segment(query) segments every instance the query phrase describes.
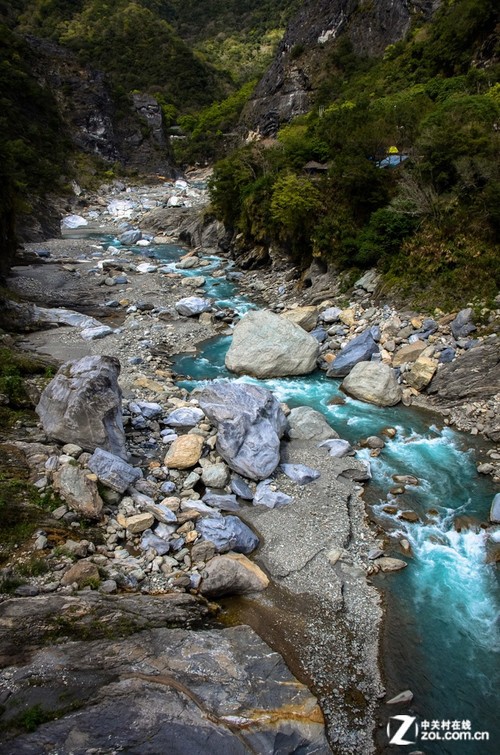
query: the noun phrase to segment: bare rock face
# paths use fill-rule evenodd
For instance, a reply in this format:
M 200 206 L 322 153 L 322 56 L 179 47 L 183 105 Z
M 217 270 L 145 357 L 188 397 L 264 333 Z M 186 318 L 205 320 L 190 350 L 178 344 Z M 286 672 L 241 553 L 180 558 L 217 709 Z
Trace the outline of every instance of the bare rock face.
M 292 19 L 280 44 L 273 62 L 258 84 L 251 98 L 244 108 L 241 120 L 245 126 L 266 136 L 275 134 L 280 124 L 306 112 L 310 109 L 315 87 L 320 79 L 319 74 L 326 58 L 340 37 L 348 38 L 355 55 L 372 57 L 382 55 L 387 46 L 403 39 L 409 28 L 413 15 L 428 18 L 441 5 L 441 0 L 379 0 L 373 3 L 362 3 L 357 0 L 309 0 L 303 3 L 297 13 Z
M 315 369 L 319 348 L 317 340 L 298 325 L 269 311 L 262 310 L 247 314 L 235 327 L 231 346 L 226 356 L 225 364 L 228 369 L 239 374 L 246 374 L 261 378 L 308 374 Z
M 191 595 L 171 594 L 160 599 L 149 596 L 106 597 L 90 593 L 75 597 L 9 600 L 1 605 L 0 658 L 0 681 L 6 702 L 1 711 L 2 735 L 0 753 L 83 752 L 187 753 L 201 755 L 206 753 L 289 752 L 324 755 L 331 751 L 325 736 L 324 720 L 316 699 L 290 672 L 282 659 L 247 626 L 205 631 L 165 628 L 174 621 L 186 623 L 205 610 Z M 27 629 L 32 640 L 33 624 L 60 627 L 61 613 L 65 621 L 65 632 L 76 641 L 54 643 L 48 630 L 26 654 L 15 646 L 17 665 L 12 667 L 12 633 L 17 631 L 24 645 Z M 48 715 L 35 732 L 20 731 L 14 720 L 20 709 L 26 709 L 26 699 Z M 82 626 L 93 639 L 82 641 Z
M 94 451 L 97 446 L 126 459 L 125 440 L 121 409 L 121 390 L 118 384 L 120 364 L 117 358 L 105 356 L 88 356 L 76 361 L 70 361 L 64 364 L 43 392 L 36 410 L 40 418 L 45 432 L 49 437 L 65 443 L 74 443 L 89 451 Z

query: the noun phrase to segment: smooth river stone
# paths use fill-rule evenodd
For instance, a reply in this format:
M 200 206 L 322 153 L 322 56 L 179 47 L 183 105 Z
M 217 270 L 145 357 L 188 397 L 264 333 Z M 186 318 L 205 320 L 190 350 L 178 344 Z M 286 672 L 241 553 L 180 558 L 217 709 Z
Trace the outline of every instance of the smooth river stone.
M 164 462 L 167 467 L 175 469 L 187 469 L 195 466 L 198 462 L 201 456 L 204 440 L 202 436 L 193 434 L 189 434 L 177 438 L 171 445 L 168 452 L 165 457 Z

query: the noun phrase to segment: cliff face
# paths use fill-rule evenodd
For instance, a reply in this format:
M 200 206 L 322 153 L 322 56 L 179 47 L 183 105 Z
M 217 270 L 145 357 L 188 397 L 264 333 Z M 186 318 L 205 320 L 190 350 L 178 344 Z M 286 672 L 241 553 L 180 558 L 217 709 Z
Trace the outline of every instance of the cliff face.
M 114 99 L 106 77 L 103 73 L 81 65 L 72 53 L 54 43 L 31 37 L 27 40 L 35 55 L 34 74 L 41 85 L 51 90 L 57 101 L 61 117 L 70 138 L 78 150 L 98 157 L 111 164 L 118 162 L 126 167 L 136 169 L 143 174 L 152 173 L 172 176 L 174 171 L 167 141 L 163 133 L 163 123 L 161 107 L 151 95 L 135 95 L 118 105 Z
M 414 16 L 429 18 L 441 4 L 441 0 L 307 0 L 289 25 L 272 64 L 257 86 L 253 97 L 244 110 L 241 123 L 249 129 L 258 131 L 264 135 L 273 135 L 280 124 L 306 112 L 310 108 L 312 95 L 325 57 L 342 36 L 351 42 L 353 53 L 359 56 L 372 57 L 380 56 L 387 46 L 403 39 L 409 29 Z

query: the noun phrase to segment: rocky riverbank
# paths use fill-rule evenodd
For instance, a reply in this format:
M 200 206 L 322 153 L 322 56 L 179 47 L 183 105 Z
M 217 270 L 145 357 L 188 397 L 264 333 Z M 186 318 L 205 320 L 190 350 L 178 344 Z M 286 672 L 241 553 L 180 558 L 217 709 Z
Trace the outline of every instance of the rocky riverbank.
M 169 359 L 175 353 L 193 351 L 201 340 L 224 333 L 240 319 L 237 311 L 215 305 L 217 282 L 235 281 L 252 299 L 259 298 L 314 343 L 314 359 L 333 376 L 347 375 L 359 363 L 390 373 L 397 397 L 408 403 L 438 403 L 449 422 L 498 440 L 498 338 L 476 330 L 472 312 L 424 315 L 398 311 L 375 298 L 373 276 L 357 282 L 349 302 L 317 279 L 309 288 L 298 289 L 294 269 L 280 260 L 272 272 L 237 270 L 231 258 L 216 246 L 224 232 L 209 218 L 194 222 L 190 205 L 202 208 L 205 196 L 195 181 L 131 190 L 115 185 L 96 197 L 81 198 L 76 210 L 86 217 L 67 222 L 110 239 L 68 238 L 27 246 L 22 265 L 14 268 L 9 287 L 36 305 L 12 304 L 9 314 L 25 332 L 18 345 L 73 365 L 63 369 L 46 389 L 39 406 L 40 423 L 24 422 L 9 439 L 10 454 L 28 467 L 31 483 L 52 509 L 24 546 L 12 551 L 3 573 L 4 583 L 35 561 L 44 564 L 43 574 L 31 574 L 0 607 L 6 615 L 36 611 L 47 602 L 65 621 L 53 640 L 89 640 L 89 627 L 111 621 L 109 637 L 130 635 L 125 656 L 135 659 L 140 648 L 171 640 L 182 656 L 182 643 L 201 642 L 184 635 L 155 636 L 156 626 L 206 621 L 215 609 L 208 601 L 230 594 L 252 594 L 262 614 L 272 616 L 268 596 L 278 589 L 283 607 L 282 648 L 288 642 L 299 673 L 311 683 L 321 703 L 332 749 L 343 753 L 371 751 L 374 710 L 383 692 L 377 659 L 381 611 L 378 594 L 366 578 L 374 572 L 402 569 L 406 562 L 388 558 L 368 526 L 362 494 L 370 469 L 318 414 L 280 406 L 271 395 L 240 384 L 237 394 L 188 393 L 178 386 Z M 293 712 L 273 717 L 272 733 L 259 715 L 256 728 L 266 734 L 242 734 L 256 717 L 244 706 L 219 708 L 185 680 L 176 655 L 153 673 L 180 671 L 154 701 L 159 707 L 162 694 L 188 696 L 199 716 L 208 716 L 214 741 L 269 752 L 284 735 L 308 752 L 329 751 L 312 697 L 295 681 L 302 697 L 279 700 Z M 139 686 L 141 699 L 151 698 L 151 652 L 125 681 L 127 661 L 119 662 L 98 694 L 104 712 L 116 692 L 125 701 Z M 85 715 L 51 707 L 57 722 L 43 723 L 38 732 L 60 746 L 85 732 L 78 751 L 98 746 L 108 727 L 89 739 Z M 10 667 L 5 672 L 4 722 L 12 722 L 11 735 L 18 736 L 18 714 L 27 707 L 26 689 Z M 149 247 L 179 240 L 203 245 L 170 262 L 147 256 Z M 161 606 L 160 619 L 138 624 L 129 619 L 126 593 L 137 593 L 134 604 Z M 490 448 L 480 470 L 500 481 L 498 449 Z M 234 648 L 243 635 L 228 632 L 225 653 L 239 669 L 246 663 Z M 66 625 L 63 600 L 83 619 L 85 638 Z M 83 650 L 67 652 L 62 642 L 60 663 L 70 669 Z M 392 432 L 385 438 L 362 439 L 376 458 Z M 34 676 L 41 658 L 30 652 L 22 671 Z M 270 651 L 246 634 L 244 640 L 264 657 Z M 117 630 L 111 617 L 119 605 L 127 613 Z M 35 739 L 23 734 L 15 741 L 29 753 Z M 191 723 L 195 743 L 208 735 L 199 723 Z M 92 658 L 112 652 L 98 637 Z M 251 671 L 239 681 L 265 679 L 267 672 Z M 148 723 L 136 743 L 139 748 L 152 733 Z M 469 374 L 474 374 L 474 400 L 466 389 Z M 277 709 L 275 702 L 265 698 L 262 709 Z M 172 616 L 162 616 L 166 605 L 177 606 Z M 272 346 L 266 343 L 265 360 L 270 364 Z M 104 614 L 94 614 L 102 599 Z M 50 673 L 42 686 L 52 688 Z M 208 646 L 217 641 L 207 632 Z

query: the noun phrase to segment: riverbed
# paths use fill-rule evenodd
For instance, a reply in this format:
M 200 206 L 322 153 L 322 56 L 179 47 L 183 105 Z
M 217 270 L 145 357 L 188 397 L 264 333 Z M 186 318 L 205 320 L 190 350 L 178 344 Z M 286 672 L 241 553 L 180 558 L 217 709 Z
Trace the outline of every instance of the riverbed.
M 383 705 L 379 711 L 380 727 L 377 743 L 381 752 L 401 751 L 388 745 L 386 726 L 389 716 L 403 712 L 424 727 L 426 721 L 453 721 L 470 722 L 471 731 L 489 732 L 490 742 L 449 744 L 435 739 L 418 744 L 427 753 L 494 752 L 499 734 L 494 692 L 498 689 L 498 654 L 500 650 L 498 623 L 500 595 L 494 564 L 488 563 L 487 534 L 483 527 L 495 489 L 489 478 L 477 475 L 475 458 L 480 443 L 445 426 L 438 416 L 409 407 L 380 408 L 350 399 L 340 392 L 338 383 L 319 371 L 307 377 L 264 381 L 264 385 L 290 406 L 310 405 L 322 412 L 341 437 L 356 445 L 366 436 L 382 434 L 388 426 L 396 431 L 378 457 L 371 457 L 368 449 L 357 450 L 358 457 L 370 462 L 372 477 L 364 496 L 366 510 L 378 535 L 386 542 L 385 553 L 407 560 L 407 568 L 395 574 L 373 576 L 373 582 L 383 595 L 386 619 L 380 657 L 388 698 L 407 688 L 415 695 L 410 706 L 391 708 Z M 299 617 L 322 609 L 314 599 L 292 606 L 289 594 L 273 587 L 262 601 L 233 600 L 227 608 L 226 621 L 244 620 L 254 625 L 268 642 L 283 653 L 298 676 L 312 677 L 317 671 L 313 646 L 301 653 L 301 642 L 307 634 L 301 631 Z M 231 335 L 223 334 L 203 342 L 195 353 L 180 354 L 172 361 L 182 387 L 191 390 L 212 379 L 235 379 L 223 366 Z M 234 267 L 226 265 L 222 276 L 218 256 L 210 253 L 202 272 L 206 279 L 204 291 L 220 307 L 226 307 L 242 315 L 259 304 L 239 291 L 237 283 L 226 278 Z M 406 486 L 404 506 L 416 514 L 419 520 L 409 523 L 383 509 L 395 502 L 393 475 L 415 475 L 419 484 Z M 150 244 L 146 256 L 185 276 L 196 274 L 191 270 L 177 271 L 175 262 L 187 251 L 176 244 Z M 328 647 L 320 646 L 319 638 L 329 617 L 326 613 L 317 623 L 317 660 L 326 663 Z M 120 247 L 110 235 L 94 237 L 104 245 Z M 335 683 L 327 678 L 319 694 L 331 693 Z M 400 543 L 406 540 L 410 547 L 402 551 Z

